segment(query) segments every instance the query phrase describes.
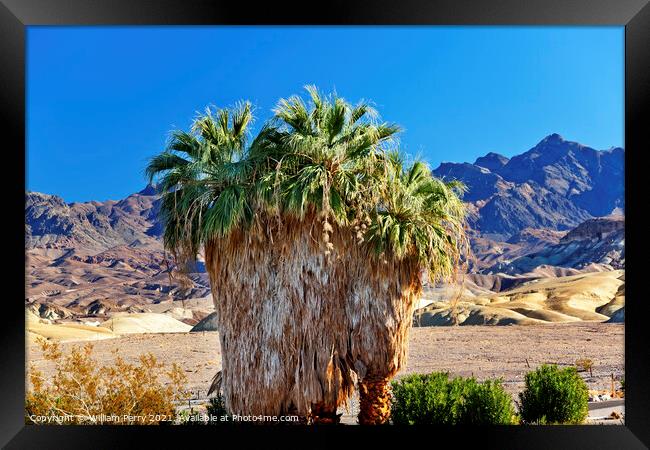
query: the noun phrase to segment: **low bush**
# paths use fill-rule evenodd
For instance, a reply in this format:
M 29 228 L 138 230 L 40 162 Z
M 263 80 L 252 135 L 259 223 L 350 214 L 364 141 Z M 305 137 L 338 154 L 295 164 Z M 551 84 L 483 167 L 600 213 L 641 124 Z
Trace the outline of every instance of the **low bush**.
M 426 375 L 416 374 L 405 377 L 392 383 L 392 389 L 393 399 L 391 409 L 391 418 L 394 424 L 447 424 L 451 422 L 452 416 L 448 375 L 443 373 L 434 373 Z
M 180 367 L 175 364 L 168 370 L 151 354 L 142 355 L 137 364 L 128 363 L 116 354 L 114 365 L 102 366 L 92 357 L 93 345 L 87 344 L 81 348 L 75 345 L 70 353 L 64 356 L 58 344 L 41 339 L 39 343 L 45 359 L 55 365 L 53 377 L 47 379 L 32 364 L 28 373 L 32 388 L 26 395 L 26 410 L 25 421 L 29 424 L 108 424 L 115 425 L 138 424 L 170 424 L 176 419 L 176 404 L 187 396 L 184 388 L 186 377 Z M 169 383 L 164 383 L 161 375 L 165 375 Z
M 513 424 L 515 414 L 511 396 L 502 388 L 500 380 L 487 381 L 480 383 L 473 378 L 457 378 L 450 380 L 447 373 L 432 373 L 425 375 L 418 374 L 409 376 L 392 383 L 393 393 L 393 400 L 391 412 L 391 417 L 394 424 L 443 424 L 447 425 L 462 424 Z
M 182 411 L 178 414 L 176 423 L 182 425 L 220 425 L 233 423 L 232 418 L 228 413 L 225 407 L 225 403 L 223 395 L 219 394 L 215 397 L 210 398 L 208 403 L 205 407 L 206 411 L 203 413 L 195 411 L 193 407 Z
M 500 380 L 487 380 L 481 383 L 476 382 L 473 378 L 466 379 L 466 385 L 462 407 L 462 414 L 460 414 L 456 423 L 461 424 L 513 424 L 515 413 L 512 397 L 503 388 Z
M 576 362 L 576 366 L 579 372 L 582 371 L 584 372 L 589 371 L 591 377 L 593 377 L 593 363 L 591 359 L 578 359 Z
M 536 370 L 526 374 L 524 391 L 519 394 L 520 402 L 520 415 L 523 423 L 554 424 L 578 424 L 583 422 L 588 414 L 588 389 L 586 384 L 578 374 L 575 367 L 568 367 L 560 370 L 556 365 L 543 365 Z
M 209 419 L 208 424 L 214 425 L 218 425 L 226 423 L 231 423 L 230 416 L 227 411 L 225 405 L 225 401 L 221 394 L 219 394 L 215 397 L 211 397 L 209 403 L 206 408 Z M 226 421 L 221 419 L 227 417 Z

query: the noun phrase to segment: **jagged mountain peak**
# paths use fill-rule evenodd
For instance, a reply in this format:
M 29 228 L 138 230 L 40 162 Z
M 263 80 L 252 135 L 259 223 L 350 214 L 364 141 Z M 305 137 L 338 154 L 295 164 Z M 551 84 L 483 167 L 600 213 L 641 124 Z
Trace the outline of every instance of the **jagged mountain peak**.
M 433 171 L 434 175 L 450 180 L 454 179 L 464 182 L 469 189 L 464 198 L 465 202 L 473 203 L 471 225 L 483 233 L 498 234 L 505 238 L 526 228 L 549 228 L 553 230 L 567 230 L 592 217 L 606 215 L 615 210 L 624 211 L 624 149 L 616 147 L 601 151 L 566 139 L 557 133 L 551 133 L 527 151 L 509 159 L 495 152 L 491 152 L 471 163 L 444 163 Z
M 54 204 L 62 206 L 66 205 L 65 201 L 60 196 L 49 194 L 33 191 L 26 190 L 25 195 L 25 201 L 27 206 L 40 203 L 47 203 Z
M 504 168 L 506 172 L 517 170 L 521 170 L 524 162 L 531 167 L 540 168 L 545 165 L 552 164 L 558 160 L 572 153 L 582 154 L 588 153 L 587 157 L 594 155 L 598 151 L 590 147 L 585 146 L 577 142 L 566 140 L 559 134 L 554 133 L 545 137 L 529 150 L 521 154 L 511 158 Z
M 493 172 L 498 172 L 504 165 L 508 163 L 509 159 L 503 155 L 495 152 L 490 152 L 485 155 L 480 157 L 475 160 L 474 165 L 486 168 Z
M 61 249 L 65 248 L 82 247 L 98 251 L 104 250 L 117 245 L 127 245 L 137 240 L 142 243 L 152 243 L 159 234 L 157 213 L 159 202 L 157 195 L 133 194 L 119 201 L 111 200 L 100 202 L 96 201 L 67 203 L 59 196 L 27 191 L 26 195 L 25 212 L 26 234 L 26 248 L 40 247 Z M 152 188 L 147 187 L 142 192 L 152 192 Z
M 145 196 L 155 196 L 159 194 L 158 190 L 156 185 L 150 183 L 148 184 L 147 184 L 145 188 L 138 192 L 137 193 L 137 194 Z
M 565 140 L 560 134 L 556 133 L 553 133 L 549 135 L 542 139 L 538 145 L 539 145 L 543 143 L 549 144 L 547 143 L 558 143 L 565 142 Z

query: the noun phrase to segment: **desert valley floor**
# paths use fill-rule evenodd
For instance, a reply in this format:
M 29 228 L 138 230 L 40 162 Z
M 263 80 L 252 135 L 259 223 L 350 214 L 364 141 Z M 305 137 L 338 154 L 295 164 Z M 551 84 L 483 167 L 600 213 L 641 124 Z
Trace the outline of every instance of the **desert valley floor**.
M 411 332 L 408 365 L 398 376 L 413 373 L 425 373 L 433 371 L 448 371 L 451 375 L 469 376 L 473 375 L 479 379 L 502 377 L 505 388 L 515 397 L 523 387 L 524 373 L 544 363 L 553 363 L 562 366 L 573 366 L 578 359 L 591 359 L 593 363 L 593 377 L 583 371 L 582 375 L 591 390 L 609 390 L 612 374 L 619 380 L 624 373 L 624 325 L 615 323 L 576 322 L 569 323 L 497 326 L 465 326 L 412 328 Z M 117 350 L 127 361 L 135 361 L 142 352 L 150 352 L 166 364 L 177 363 L 186 371 L 188 386 L 199 398 L 204 398 L 212 378 L 221 366 L 218 332 L 187 332 L 178 333 L 132 334 L 114 338 L 94 341 L 94 355 L 100 363 L 110 363 L 114 357 L 112 351 Z M 28 345 L 28 361 L 46 373 L 51 373 L 53 367 L 44 359 L 37 345 L 31 340 Z M 356 422 L 357 402 L 353 399 L 348 409 L 341 409 L 343 423 Z M 64 351 L 82 343 L 68 342 L 61 344 Z

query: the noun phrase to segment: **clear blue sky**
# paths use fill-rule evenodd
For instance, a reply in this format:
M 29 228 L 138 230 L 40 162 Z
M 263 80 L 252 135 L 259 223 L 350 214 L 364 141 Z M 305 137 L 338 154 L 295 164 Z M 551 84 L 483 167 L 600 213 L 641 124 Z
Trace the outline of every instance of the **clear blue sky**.
M 545 136 L 554 132 L 598 149 L 624 145 L 624 27 L 136 27 L 28 27 L 27 38 L 27 189 L 60 195 L 67 201 L 118 199 L 143 188 L 146 183 L 142 173 L 148 157 L 162 150 L 172 128 L 187 128 L 196 112 L 208 105 L 227 106 L 246 98 L 256 104 L 256 124 L 259 128 L 279 98 L 302 92 L 304 84 L 315 84 L 324 91 L 334 90 L 352 102 L 365 98 L 374 101 L 383 119 L 402 124 L 401 146 L 407 153 L 424 157 L 434 169 L 442 161 L 471 161 L 491 150 L 510 156 L 530 149 Z

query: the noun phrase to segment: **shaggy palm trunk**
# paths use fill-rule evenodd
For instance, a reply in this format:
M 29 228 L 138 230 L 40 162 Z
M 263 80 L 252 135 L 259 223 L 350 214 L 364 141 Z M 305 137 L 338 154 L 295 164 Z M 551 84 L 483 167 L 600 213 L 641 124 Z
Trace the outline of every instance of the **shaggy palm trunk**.
M 358 418 L 360 425 L 378 425 L 387 423 L 390 417 L 391 405 L 390 378 L 384 378 L 372 379 L 368 377 L 359 383 L 360 407 L 360 412 Z
M 359 273 L 352 273 L 352 285 L 357 284 L 357 292 L 364 292 L 365 295 L 354 295 L 350 298 L 359 300 L 351 302 L 350 315 L 354 324 L 352 346 L 356 371 L 359 377 L 360 411 L 358 418 L 360 424 L 384 424 L 390 419 L 390 381 L 406 363 L 408 346 L 408 335 L 413 319 L 413 314 L 417 299 L 421 293 L 421 285 L 417 264 L 408 261 L 398 264 L 381 263 L 370 271 L 367 267 Z
M 337 408 L 348 400 L 358 379 L 364 387 L 365 376 L 389 380 L 402 367 L 406 359 L 407 334 L 412 318 L 414 300 L 420 292 L 418 272 L 414 263 L 375 262 L 347 230 L 334 230 L 331 237 L 334 249 L 330 257 L 325 256 L 322 244 L 318 239 L 322 231 L 315 215 L 304 220 L 286 220 L 280 225 L 273 218 L 253 226 L 252 230 L 231 233 L 227 238 L 215 240 L 206 245 L 206 265 L 210 278 L 220 336 L 222 354 L 223 394 L 226 406 L 231 414 L 279 415 L 291 413 L 310 418 L 315 422 L 338 422 Z M 373 396 L 385 398 L 386 390 L 368 389 L 364 404 L 376 405 Z
M 316 404 L 311 407 L 310 419 L 311 423 L 316 424 L 338 424 L 340 421 L 340 416 L 341 415 L 337 414 L 336 408 L 328 407 L 322 404 Z

